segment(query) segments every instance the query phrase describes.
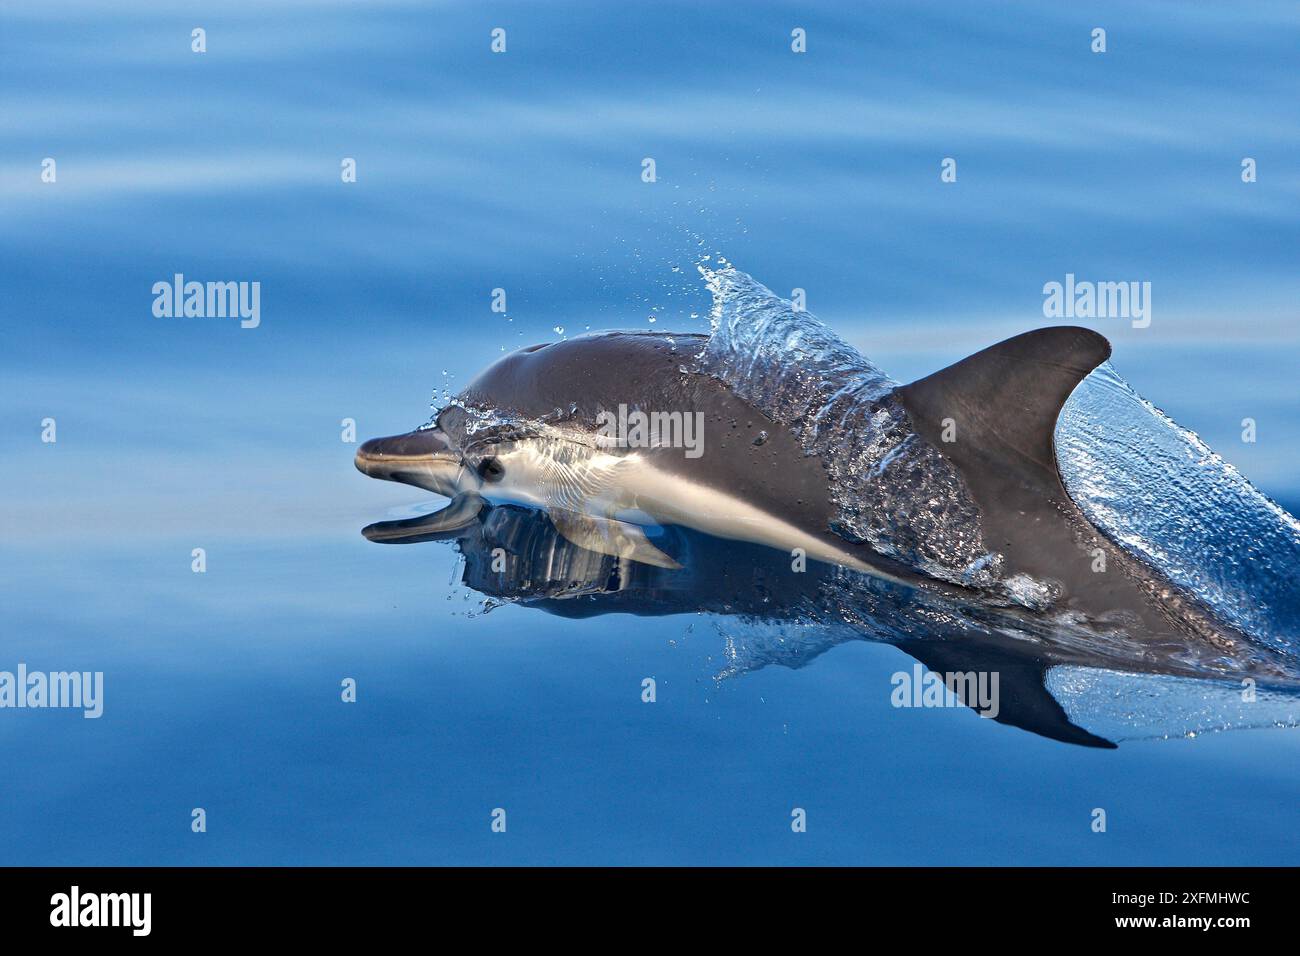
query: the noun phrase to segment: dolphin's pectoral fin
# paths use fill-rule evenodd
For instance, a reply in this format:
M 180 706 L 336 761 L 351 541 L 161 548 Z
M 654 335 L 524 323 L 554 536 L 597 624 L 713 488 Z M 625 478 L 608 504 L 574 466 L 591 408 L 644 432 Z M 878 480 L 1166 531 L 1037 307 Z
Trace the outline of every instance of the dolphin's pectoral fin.
M 447 506 L 434 513 L 413 518 L 375 523 L 363 529 L 362 534 L 369 540 L 382 543 L 415 543 L 453 538 L 476 518 L 486 503 L 484 499 L 475 494 L 461 494 L 454 497 Z
M 640 526 L 615 519 L 598 517 L 566 509 L 550 509 L 550 517 L 557 530 L 568 541 L 587 550 L 672 570 L 681 569 L 681 565 L 650 542 Z

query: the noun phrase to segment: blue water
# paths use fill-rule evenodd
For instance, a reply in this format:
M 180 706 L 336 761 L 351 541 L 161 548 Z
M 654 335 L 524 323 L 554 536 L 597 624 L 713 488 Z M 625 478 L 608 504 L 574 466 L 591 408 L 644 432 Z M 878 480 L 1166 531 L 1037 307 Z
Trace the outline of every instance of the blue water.
M 1300 731 L 1264 728 L 1125 742 L 1110 752 L 1069 746 L 952 709 L 892 708 L 889 677 L 913 661 L 888 645 L 846 640 L 800 667 L 769 665 L 718 681 L 744 622 L 701 615 L 558 617 L 525 605 L 482 612 L 482 596 L 462 587 L 452 546 L 380 547 L 361 538 L 361 526 L 427 504 L 428 495 L 358 475 L 339 423 L 354 418 L 359 439 L 420 424 L 436 391 L 455 390 L 504 349 L 609 326 L 704 332 L 710 302 L 693 266 L 722 254 L 784 296 L 801 287 L 819 317 L 900 382 L 1045 321 L 1041 286 L 1066 276 L 1153 283 L 1151 327 L 1098 318 L 1123 378 L 1294 514 L 1300 501 L 1297 321 L 1299 19 L 1293 5 L 1113 4 L 1055 10 L 1040 4 L 763 8 L 701 4 L 428 7 L 400 2 L 184 5 L 7 4 L 0 19 L 0 285 L 5 320 L 0 358 L 0 593 L 5 613 L 0 669 L 103 670 L 105 713 L 0 709 L 0 863 L 1296 863 Z M 191 279 L 261 281 L 262 321 L 154 318 L 151 285 L 180 271 Z M 1088 52 L 1092 27 L 1108 29 L 1108 53 Z M 808 29 L 808 54 L 789 52 L 793 27 Z M 939 183 L 939 162 L 957 158 L 958 182 Z M 791 808 L 808 810 L 808 832 L 790 832 Z M 494 26 L 507 28 L 507 53 L 488 50 Z M 193 27 L 207 29 L 208 53 L 189 51 Z M 1258 161 L 1258 183 L 1240 182 L 1244 156 Z M 357 159 L 358 182 L 340 182 L 342 158 Z M 190 832 L 192 808 L 207 809 L 207 833 Z M 644 677 L 657 678 L 658 702 L 640 702 Z M 507 289 L 508 313 L 490 311 L 492 289 Z M 357 703 L 340 702 L 342 678 L 357 680 Z M 490 832 L 494 807 L 508 810 L 507 833 Z M 1094 807 L 1107 809 L 1107 833 L 1090 831 Z M 641 182 L 642 158 L 655 158 L 658 182 Z M 207 573 L 190 572 L 195 547 L 207 549 Z M 43 158 L 57 160 L 57 182 L 41 183 Z M 57 419 L 57 443 L 40 441 L 45 417 Z

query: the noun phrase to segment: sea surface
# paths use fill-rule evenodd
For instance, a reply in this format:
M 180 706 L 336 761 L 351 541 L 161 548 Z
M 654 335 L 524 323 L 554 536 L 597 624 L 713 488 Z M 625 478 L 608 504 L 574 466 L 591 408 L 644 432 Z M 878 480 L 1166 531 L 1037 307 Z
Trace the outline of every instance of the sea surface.
M 803 289 L 811 312 L 895 381 L 908 382 L 1016 333 L 1045 325 L 1043 285 L 1067 279 L 1151 282 L 1149 327 L 1121 318 L 1080 319 L 1114 344 L 1102 398 L 1130 390 L 1205 443 L 1267 500 L 1300 511 L 1300 274 L 1300 75 L 1294 67 L 1300 17 L 1294 4 L 811 4 L 442 4 L 375 2 L 88 3 L 13 1 L 0 10 L 0 670 L 103 671 L 103 711 L 0 708 L 0 864 L 1295 864 L 1299 858 L 1300 730 L 1206 715 L 1223 730 L 1097 717 L 1116 750 L 1073 745 L 981 718 L 967 707 L 895 708 L 890 680 L 915 660 L 888 641 L 811 637 L 806 650 L 751 616 L 682 601 L 651 615 L 596 604 L 584 615 L 478 590 L 464 542 L 376 545 L 360 529 L 435 508 L 434 496 L 358 474 L 353 441 L 412 429 L 502 351 L 609 327 L 707 333 L 712 299 L 701 274 L 723 258 L 787 300 Z M 260 320 L 155 316 L 154 283 L 187 280 L 260 282 Z M 1294 590 L 1258 594 L 1252 609 L 1279 647 L 1300 644 Z M 1056 682 L 1127 704 L 1125 685 L 1070 671 Z M 1159 501 L 1157 470 L 1112 486 Z M 1136 698 L 1150 717 L 1169 701 L 1160 684 Z M 758 563 L 762 555 L 733 548 L 723 560 Z M 806 29 L 807 53 L 791 51 L 793 29 Z M 1090 51 L 1095 27 L 1106 29 L 1106 53 Z M 956 159 L 956 182 L 940 181 L 943 159 Z M 492 29 L 506 30 L 506 52 L 492 53 Z

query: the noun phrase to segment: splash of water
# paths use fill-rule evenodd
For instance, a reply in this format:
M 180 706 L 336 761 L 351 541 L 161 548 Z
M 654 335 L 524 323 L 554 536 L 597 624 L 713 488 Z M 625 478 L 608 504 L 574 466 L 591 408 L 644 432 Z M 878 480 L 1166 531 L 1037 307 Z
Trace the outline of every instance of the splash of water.
M 1293 580 L 1300 565 L 1300 522 L 1260 492 L 1193 433 L 1181 427 L 1133 391 L 1108 362 L 1103 364 L 1079 385 L 1065 405 L 1055 430 L 1058 464 L 1066 490 L 1091 522 L 1118 544 L 1162 572 L 1170 580 L 1208 605 L 1226 622 L 1277 649 L 1294 648 L 1300 616 L 1300 591 Z
M 834 527 L 838 533 L 943 581 L 988 588 L 998 583 L 1003 559 L 984 545 L 977 507 L 958 472 L 928 443 L 914 433 L 909 418 L 893 393 L 896 383 L 811 314 L 782 299 L 744 273 L 729 267 L 717 270 L 700 269 L 713 296 L 712 333 L 693 370 L 716 376 L 743 398 L 792 430 L 807 454 L 817 456 L 826 464 L 836 512 Z

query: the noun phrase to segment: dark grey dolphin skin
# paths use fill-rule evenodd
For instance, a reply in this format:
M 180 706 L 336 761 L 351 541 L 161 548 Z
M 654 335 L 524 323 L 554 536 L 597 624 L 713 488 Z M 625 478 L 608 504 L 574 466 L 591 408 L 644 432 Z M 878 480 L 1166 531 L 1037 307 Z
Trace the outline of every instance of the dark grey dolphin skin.
M 1054 586 L 1053 611 L 1141 636 L 1155 645 L 1184 644 L 1190 636 L 1217 655 L 1260 663 L 1257 648 L 1153 570 L 1103 536 L 1068 497 L 1057 469 L 1053 433 L 1060 409 L 1076 385 L 1111 353 L 1105 338 L 1084 328 L 1058 327 L 1018 335 L 895 391 L 914 427 L 960 474 L 978 508 L 987 547 L 1003 555 L 1006 575 L 1022 573 Z M 680 448 L 652 448 L 643 453 L 656 470 L 694 485 L 720 489 L 795 526 L 895 580 L 947 593 L 975 592 L 930 578 L 831 531 L 834 509 L 824 462 L 806 454 L 794 435 L 711 376 L 687 370 L 706 340 L 704 336 L 651 333 L 602 333 L 517 351 L 497 361 L 465 388 L 463 403 L 528 418 L 594 421 L 599 412 L 620 406 L 704 413 L 706 455 L 689 459 Z M 438 428 L 367 442 L 357 454 L 357 467 L 370 475 L 403 481 L 423 455 L 452 455 L 466 440 L 450 433 L 457 422 L 440 419 Z M 456 515 L 424 525 L 424 535 L 462 526 L 477 513 L 478 506 L 461 504 Z M 955 428 L 955 441 L 944 441 L 945 425 Z M 1094 571 L 1099 553 L 1105 556 L 1105 572 Z

